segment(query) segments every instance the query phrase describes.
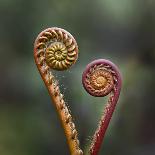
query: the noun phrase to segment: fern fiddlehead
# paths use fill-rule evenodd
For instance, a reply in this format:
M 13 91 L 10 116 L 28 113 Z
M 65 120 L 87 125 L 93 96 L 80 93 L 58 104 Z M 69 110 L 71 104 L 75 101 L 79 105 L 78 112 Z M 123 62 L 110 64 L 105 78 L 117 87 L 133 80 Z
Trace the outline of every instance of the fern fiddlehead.
M 82 155 L 83 153 L 79 146 L 78 134 L 72 119 L 72 117 L 67 107 L 63 98 L 63 94 L 60 91 L 58 82 L 55 78 L 52 72 L 52 70 L 66 70 L 72 66 L 76 61 L 78 57 L 78 47 L 76 42 L 72 35 L 68 32 L 63 29 L 55 27 L 51 28 L 49 28 L 41 32 L 36 39 L 34 45 L 34 56 L 37 67 L 44 82 L 47 88 L 54 105 L 55 106 L 62 124 L 67 140 L 69 148 L 71 155 Z
M 90 148 L 90 154 L 93 155 L 97 155 L 99 152 L 104 136 L 108 126 L 113 113 L 118 100 L 121 88 L 121 76 L 117 67 L 111 62 L 107 60 L 103 59 L 100 59 L 96 60 L 87 65 L 87 66 L 83 73 L 82 78 L 82 82 L 85 89 L 90 95 L 97 97 L 102 97 L 107 95 L 110 94 L 108 101 L 104 109 L 104 111 L 100 121 L 98 125 L 98 127 L 94 134 L 92 142 Z

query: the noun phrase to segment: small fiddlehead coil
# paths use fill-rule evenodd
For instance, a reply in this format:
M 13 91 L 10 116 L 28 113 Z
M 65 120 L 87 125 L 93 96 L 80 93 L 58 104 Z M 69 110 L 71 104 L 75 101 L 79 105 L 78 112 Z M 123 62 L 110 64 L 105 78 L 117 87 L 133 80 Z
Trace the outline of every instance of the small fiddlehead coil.
M 99 152 L 105 133 L 108 126 L 114 110 L 118 100 L 121 88 L 121 77 L 118 68 L 111 62 L 107 60 L 103 59 L 98 59 L 88 64 L 84 72 L 83 71 L 82 82 L 85 89 L 90 95 L 98 97 L 102 97 L 107 95 L 110 94 L 108 101 L 105 108 L 104 109 L 103 116 L 102 116 L 97 129 L 93 137 L 93 140 L 90 149 L 90 154 L 93 155 L 97 155 Z
M 72 35 L 68 32 L 64 30 L 59 28 L 53 27 L 54 28 L 49 28 L 41 32 L 36 39 L 34 45 L 34 56 L 36 64 L 43 80 L 47 88 L 53 102 L 55 106 L 62 124 L 67 140 L 71 155 L 82 155 L 83 153 L 79 146 L 78 134 L 72 119 L 72 117 L 67 107 L 63 98 L 63 94 L 61 94 L 59 87 L 58 81 L 55 78 L 52 72 L 53 68 L 55 70 L 65 70 L 69 68 L 76 62 L 78 55 L 78 47 L 76 42 Z

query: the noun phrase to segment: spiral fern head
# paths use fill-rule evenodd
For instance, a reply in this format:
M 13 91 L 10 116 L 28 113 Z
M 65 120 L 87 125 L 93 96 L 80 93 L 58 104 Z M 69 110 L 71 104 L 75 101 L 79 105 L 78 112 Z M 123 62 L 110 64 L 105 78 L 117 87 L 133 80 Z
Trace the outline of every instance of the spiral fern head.
M 38 36 L 35 42 L 35 50 L 39 51 L 38 52 L 38 55 L 43 55 L 45 58 L 46 62 L 51 69 L 60 70 L 65 70 L 71 67 L 76 61 L 78 57 L 78 47 L 76 42 L 74 38 L 70 33 L 63 29 L 55 27 L 51 28 L 49 28 L 41 32 Z
M 109 61 L 104 59 L 99 59 L 97 60 L 96 60 L 87 65 L 87 66 L 84 72 L 83 71 L 82 82 L 84 87 L 87 92 L 93 96 L 101 97 L 105 96 L 111 92 L 111 91 L 114 87 L 114 85 L 117 80 L 117 75 L 115 71 L 114 73 L 114 69 L 117 67 Z

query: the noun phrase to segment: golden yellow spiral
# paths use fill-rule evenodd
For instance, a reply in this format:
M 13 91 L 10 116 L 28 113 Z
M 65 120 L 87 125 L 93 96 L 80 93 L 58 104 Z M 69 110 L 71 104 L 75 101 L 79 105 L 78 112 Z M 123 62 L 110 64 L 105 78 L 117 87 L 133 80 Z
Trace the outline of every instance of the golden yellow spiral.
M 40 34 L 37 38 L 35 44 L 37 48 L 38 52 L 38 54 L 43 53 L 44 56 L 47 64 L 50 68 L 57 70 L 65 70 L 69 68 L 70 66 L 74 64 L 77 59 L 78 55 L 78 47 L 76 42 L 72 35 L 68 32 L 62 29 L 54 27 L 55 28 L 51 28 L 47 29 L 41 33 Z

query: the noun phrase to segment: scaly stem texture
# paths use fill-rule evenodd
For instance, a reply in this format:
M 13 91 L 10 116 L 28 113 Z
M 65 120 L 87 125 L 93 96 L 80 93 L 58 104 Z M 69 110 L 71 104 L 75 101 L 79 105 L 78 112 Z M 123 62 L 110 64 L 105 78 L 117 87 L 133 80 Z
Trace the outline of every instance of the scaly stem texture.
M 53 27 L 54 28 L 49 28 L 40 33 L 36 39 L 34 45 L 34 56 L 37 67 L 44 82 L 47 88 L 53 103 L 59 116 L 62 125 L 66 136 L 70 152 L 71 155 L 82 155 L 83 153 L 79 146 L 78 134 L 74 124 L 70 113 L 67 107 L 63 98 L 63 94 L 60 93 L 58 82 L 55 78 L 52 72 L 52 69 L 57 70 L 65 70 L 72 66 L 73 65 L 77 59 L 78 55 L 78 48 L 77 44 L 75 40 L 71 34 L 64 30 L 59 28 Z
M 84 72 L 83 71 L 82 82 L 85 89 L 90 95 L 98 97 L 102 97 L 108 95 L 109 93 L 109 98 L 107 103 L 104 109 L 104 111 L 100 121 L 97 129 L 93 137 L 92 143 L 90 147 L 90 154 L 93 155 L 98 155 L 106 131 L 110 121 L 116 105 L 118 100 L 121 88 L 121 76 L 117 67 L 111 62 L 107 60 L 103 59 L 98 59 L 88 64 Z

